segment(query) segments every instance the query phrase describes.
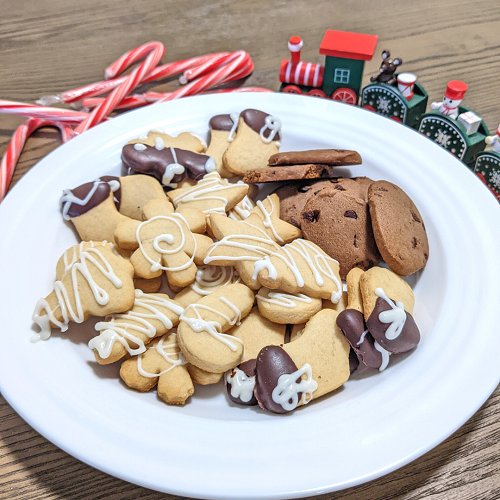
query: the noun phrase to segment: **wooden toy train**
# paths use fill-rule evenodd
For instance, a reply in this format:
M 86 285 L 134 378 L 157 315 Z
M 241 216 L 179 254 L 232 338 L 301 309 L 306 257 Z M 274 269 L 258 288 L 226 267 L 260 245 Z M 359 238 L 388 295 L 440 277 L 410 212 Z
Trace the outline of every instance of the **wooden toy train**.
M 472 111 L 461 104 L 467 85 L 459 81 L 449 82 L 442 102 L 431 104 L 431 110 L 427 112 L 428 95 L 413 73 L 396 73 L 396 69 L 403 63 L 398 57 L 391 60 L 389 51 L 383 51 L 379 74 L 371 78 L 371 83 L 362 89 L 362 80 L 365 61 L 373 59 L 378 37 L 373 35 L 327 30 L 320 46 L 319 53 L 325 56 L 325 66 L 301 61 L 300 54 L 303 43 L 300 37 L 292 36 L 287 44 L 292 58 L 281 62 L 280 71 L 281 92 L 327 98 L 353 105 L 357 105 L 381 115 L 416 129 L 460 159 L 470 168 L 476 172 L 500 201 L 500 126 L 496 136 L 492 138 L 484 121 Z M 493 151 L 484 151 L 487 142 L 493 144 Z

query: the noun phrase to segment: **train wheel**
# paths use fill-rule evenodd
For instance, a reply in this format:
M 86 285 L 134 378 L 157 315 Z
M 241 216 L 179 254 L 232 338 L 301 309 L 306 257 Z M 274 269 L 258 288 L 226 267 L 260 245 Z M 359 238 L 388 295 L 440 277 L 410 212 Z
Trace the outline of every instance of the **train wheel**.
M 326 98 L 326 94 L 320 89 L 313 89 L 308 92 L 308 95 L 316 97 L 325 98 Z
M 375 112 L 375 110 L 372 106 L 368 105 L 365 105 L 361 106 L 365 109 L 366 109 L 370 111 Z
M 333 93 L 332 98 L 334 100 L 342 102 L 349 104 L 354 105 L 357 103 L 357 97 L 356 93 L 352 90 L 347 88 L 339 88 Z
M 299 87 L 298 87 L 294 85 L 289 85 L 285 87 L 282 92 L 284 93 L 295 94 L 300 94 L 302 93 Z

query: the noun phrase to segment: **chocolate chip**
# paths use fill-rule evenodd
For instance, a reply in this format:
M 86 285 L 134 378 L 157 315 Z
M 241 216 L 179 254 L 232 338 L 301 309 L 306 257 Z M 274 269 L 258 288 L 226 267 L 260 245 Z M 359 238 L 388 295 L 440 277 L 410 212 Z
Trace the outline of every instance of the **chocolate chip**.
M 292 219 L 288 221 L 290 224 L 298 228 L 300 228 L 300 225 L 294 220 Z
M 426 263 L 428 259 L 428 254 L 426 253 L 424 253 L 424 256 Z
M 323 168 L 320 175 L 321 178 L 329 177 L 330 172 L 329 171 L 328 169 L 324 168 Z
M 345 188 L 343 188 L 340 184 L 336 186 L 335 187 L 334 189 L 341 191 L 346 191 Z
M 417 215 L 412 211 L 411 210 L 412 217 L 415 222 L 421 223 L 421 221 Z
M 298 189 L 298 191 L 303 193 L 306 192 L 311 189 L 311 186 L 300 186 Z
M 344 214 L 344 217 L 348 218 L 357 219 L 357 215 L 355 211 L 351 210 L 346 210 Z
M 388 191 L 387 189 L 383 187 L 380 187 L 376 189 L 380 190 L 378 191 L 388 192 Z
M 320 212 L 319 210 L 312 210 L 314 211 L 305 212 L 301 214 L 302 218 L 309 222 L 317 222 L 319 218 Z
M 330 182 L 333 183 L 338 184 L 339 182 L 338 178 L 333 178 L 335 179 L 330 179 Z
M 354 247 L 358 248 L 357 247 L 357 237 L 358 236 L 354 235 Z
M 412 242 L 412 247 L 415 248 L 416 248 L 417 244 L 417 240 L 416 237 L 413 237 Z

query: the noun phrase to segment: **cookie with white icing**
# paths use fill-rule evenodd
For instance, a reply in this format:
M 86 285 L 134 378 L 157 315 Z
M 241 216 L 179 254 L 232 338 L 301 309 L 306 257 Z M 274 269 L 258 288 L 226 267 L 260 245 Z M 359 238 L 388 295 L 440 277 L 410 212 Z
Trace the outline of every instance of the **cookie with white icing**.
M 52 327 L 59 327 L 62 332 L 66 331 L 70 322 L 81 323 L 91 316 L 102 316 L 127 311 L 132 307 L 134 300 L 134 291 L 133 280 L 134 270 L 130 262 L 117 255 L 110 249 L 105 246 L 96 246 L 87 248 L 80 252 L 78 259 L 62 277 L 54 283 L 52 292 L 45 298 L 39 300 L 36 304 L 32 319 L 42 330 L 33 337 L 33 341 L 49 339 Z
M 127 353 L 131 355 L 137 355 L 146 351 L 145 345 L 156 337 L 163 335 L 179 323 L 179 317 L 185 308 L 164 294 L 156 293 L 146 294 L 140 290 L 136 289 L 133 307 L 127 312 L 120 314 L 112 314 L 96 324 L 95 328 L 100 334 L 89 341 L 88 346 L 94 350 L 95 358 L 99 364 L 110 364 L 124 357 Z
M 229 145 L 223 154 L 222 161 L 224 168 L 237 175 L 243 175 L 249 170 L 259 169 L 267 167 L 268 160 L 271 155 L 279 152 L 279 147 L 281 124 L 279 118 L 270 115 L 264 112 L 253 109 L 247 109 L 240 113 L 237 129 L 234 140 Z
M 209 237 L 202 234 L 205 230 L 205 217 L 200 211 L 188 209 L 181 213 L 174 212 L 172 205 L 167 201 L 153 200 L 143 211 L 145 220 L 141 223 L 131 220 L 118 226 L 115 234 L 115 238 L 120 247 L 134 251 L 130 260 L 137 276 L 148 279 L 160 276 L 164 271 L 169 282 L 176 286 L 188 286 L 195 278 L 197 269 L 196 264 L 202 264 L 204 258 L 212 241 Z
M 256 379 L 254 393 L 261 408 L 276 413 L 286 413 L 340 387 L 348 380 L 350 374 L 349 363 L 350 346 L 336 325 L 337 312 L 330 309 L 325 309 L 315 314 L 305 326 L 300 337 L 293 342 L 281 346 L 269 346 L 262 349 L 257 356 L 256 371 Z
M 134 144 L 139 143 L 148 145 L 152 147 L 159 145 L 159 147 L 171 147 L 178 148 L 194 152 L 195 153 L 203 153 L 206 149 L 206 144 L 203 138 L 199 134 L 192 132 L 182 132 L 175 137 L 171 136 L 161 129 L 154 129 L 149 131 L 146 136 L 131 140 L 126 144 Z
M 120 369 L 120 376 L 127 386 L 144 393 L 156 386 L 158 395 L 166 404 L 183 404 L 194 392 L 193 382 L 187 368 L 187 362 L 178 348 L 175 332 L 171 332 L 150 343 L 146 351 L 123 362 Z
M 260 313 L 266 318 L 276 323 L 283 324 L 298 324 L 306 322 L 315 314 L 322 309 L 322 300 L 318 298 L 312 298 L 300 293 L 286 293 L 280 290 L 271 290 L 263 286 L 256 295 L 257 303 Z
M 226 333 L 230 328 L 238 323 L 249 314 L 255 299 L 252 291 L 243 284 L 232 284 L 221 288 L 197 302 L 188 306 L 180 317 L 180 323 L 178 327 L 178 343 L 186 359 L 192 364 L 203 370 L 214 373 L 221 373 L 238 365 L 243 355 L 243 344 L 240 339 Z
M 227 114 L 217 115 L 211 118 L 209 122 L 210 132 L 210 142 L 206 152 L 206 154 L 213 157 L 216 163 L 216 171 L 224 178 L 229 178 L 235 175 L 224 167 L 222 161 L 222 156 L 229 145 L 234 139 L 238 124 L 239 114 L 237 113 L 233 113 L 231 114 Z

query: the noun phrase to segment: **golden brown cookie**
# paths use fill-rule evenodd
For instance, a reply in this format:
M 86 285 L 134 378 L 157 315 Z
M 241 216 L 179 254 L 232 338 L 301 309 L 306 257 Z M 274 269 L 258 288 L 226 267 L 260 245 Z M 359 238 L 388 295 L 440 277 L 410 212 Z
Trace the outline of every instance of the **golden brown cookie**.
M 229 178 L 235 175 L 223 166 L 222 157 L 228 146 L 234 140 L 239 118 L 239 113 L 234 113 L 232 114 L 227 114 L 217 115 L 211 118 L 209 123 L 210 131 L 210 142 L 206 154 L 214 158 L 217 172 L 224 178 Z

